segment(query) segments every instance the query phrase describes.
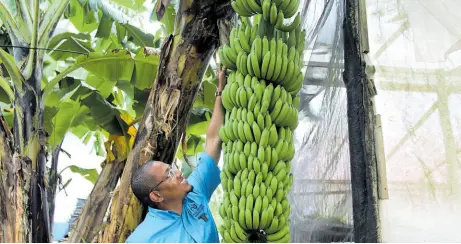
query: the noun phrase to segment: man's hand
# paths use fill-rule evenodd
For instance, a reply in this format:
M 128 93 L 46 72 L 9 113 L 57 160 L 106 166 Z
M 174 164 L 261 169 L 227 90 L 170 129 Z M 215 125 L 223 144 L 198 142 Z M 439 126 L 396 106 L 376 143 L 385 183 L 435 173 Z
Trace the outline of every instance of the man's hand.
M 218 68 L 218 91 L 222 91 L 225 87 L 227 83 L 227 80 L 225 76 L 226 75 L 227 67 L 222 68 L 222 63 Z

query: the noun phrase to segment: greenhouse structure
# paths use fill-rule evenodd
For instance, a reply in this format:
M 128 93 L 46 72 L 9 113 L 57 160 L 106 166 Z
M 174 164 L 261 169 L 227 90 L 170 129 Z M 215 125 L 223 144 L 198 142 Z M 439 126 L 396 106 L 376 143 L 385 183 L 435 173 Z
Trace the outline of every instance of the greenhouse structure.
M 296 153 L 292 169 L 295 179 L 290 196 L 292 242 L 460 242 L 459 227 L 461 222 L 461 127 L 461 68 L 461 1 L 455 0 L 305 0 L 302 4 L 303 23 L 308 31 L 307 46 L 305 61 L 306 71 L 301 99 L 300 123 L 297 130 Z

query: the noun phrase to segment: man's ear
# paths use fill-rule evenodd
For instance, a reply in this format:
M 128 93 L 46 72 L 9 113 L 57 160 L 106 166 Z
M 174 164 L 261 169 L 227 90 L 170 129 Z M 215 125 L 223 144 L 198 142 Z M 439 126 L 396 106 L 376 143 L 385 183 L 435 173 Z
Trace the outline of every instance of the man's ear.
M 156 191 L 154 191 L 149 194 L 149 199 L 153 202 L 159 203 L 164 201 L 164 198 Z

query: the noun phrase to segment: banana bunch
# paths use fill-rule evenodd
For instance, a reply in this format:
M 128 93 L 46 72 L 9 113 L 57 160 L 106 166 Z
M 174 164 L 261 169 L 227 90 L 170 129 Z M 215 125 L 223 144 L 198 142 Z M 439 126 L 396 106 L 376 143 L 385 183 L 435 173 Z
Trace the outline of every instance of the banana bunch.
M 220 176 L 224 193 L 223 204 L 218 208 L 224 224 L 218 227 L 224 242 L 290 242 L 290 207 L 287 197 L 293 183 L 293 175 L 291 171 L 291 160 L 295 157 L 294 137 L 293 132 L 298 126 L 298 107 L 300 103 L 299 92 L 302 88 L 304 76 L 302 69 L 306 31 L 301 31 L 299 12 L 290 25 L 284 25 L 284 19 L 293 17 L 297 12 L 299 0 L 232 0 L 232 7 L 240 15 L 241 23 L 230 31 L 229 43 L 217 50 L 223 64 L 231 70 L 227 80 L 227 84 L 222 93 L 222 102 L 225 109 L 225 121 L 219 130 L 224 156 L 224 166 Z
M 272 25 L 276 25 L 277 16 L 281 13 L 283 14 L 282 17 L 290 18 L 294 16 L 298 9 L 300 0 L 232 0 L 231 5 L 238 15 L 245 17 L 250 17 L 257 14 L 261 14 L 266 20 L 270 20 Z M 300 20 L 298 17 L 297 24 L 293 27 L 289 27 L 294 29 L 299 24 Z
M 225 169 L 221 173 L 220 177 L 225 191 L 223 204 L 219 207 L 219 212 L 225 223 L 220 229 L 225 242 L 250 242 L 251 237 L 248 233 L 251 231 L 257 231 L 262 230 L 267 234 L 266 239 L 272 242 L 289 242 L 290 235 L 288 231 L 288 218 L 290 211 L 290 207 L 287 199 L 288 189 L 290 189 L 293 182 L 293 176 L 285 174 L 287 168 L 281 167 L 277 167 L 277 171 L 264 174 L 262 170 L 258 172 L 254 169 L 247 169 L 239 170 L 235 176 Z M 280 164 L 286 166 L 285 162 Z
M 229 43 L 218 49 L 218 54 L 221 60 L 225 66 L 232 70 L 237 70 L 237 63 L 241 58 L 238 54 L 245 53 L 250 53 L 252 44 L 259 32 L 258 24 L 252 26 L 245 24 L 232 28 L 230 34 Z

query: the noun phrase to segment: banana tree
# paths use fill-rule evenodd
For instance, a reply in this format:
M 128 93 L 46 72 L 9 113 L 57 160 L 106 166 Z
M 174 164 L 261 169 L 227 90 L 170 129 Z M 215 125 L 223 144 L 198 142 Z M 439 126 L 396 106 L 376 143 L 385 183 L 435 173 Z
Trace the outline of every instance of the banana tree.
M 142 50 L 138 50 L 132 44 L 130 50 L 138 52 L 133 54 L 124 50 L 106 50 L 115 47 L 124 48 L 122 44 L 108 41 L 100 37 L 97 44 L 106 48 L 105 52 L 96 52 L 82 40 L 90 35 L 66 33 L 52 37 L 52 33 L 63 14 L 80 28 L 90 32 L 98 26 L 96 36 L 105 37 L 110 22 L 101 10 L 97 15 L 90 15 L 82 2 L 54 0 L 49 3 L 36 0 L 31 3 L 24 1 L 0 1 L 0 26 L 5 28 L 8 35 L 8 48 L 0 50 L 0 63 L 3 69 L 0 73 L 0 84 L 9 101 L 3 104 L 4 112 L 0 118 L 0 135 L 2 140 L 0 170 L 5 173 L 0 176 L 3 183 L 0 188 L 0 218 L 2 222 L 1 242 L 50 242 L 50 219 L 49 203 L 53 202 L 54 197 L 47 197 L 48 193 L 55 194 L 45 182 L 56 182 L 56 172 L 50 174 L 50 181 L 46 180 L 46 155 L 59 149 L 66 131 L 74 127 L 74 131 L 82 130 L 82 126 L 88 130 L 104 130 L 109 135 L 129 137 L 126 133 L 130 128 L 125 121 L 130 117 L 115 108 L 113 100 L 120 100 L 124 98 L 118 91 L 125 88 L 136 87 L 142 95 L 152 82 L 158 62 L 158 56 Z M 127 41 L 123 44 L 140 43 L 144 46 L 155 46 L 154 39 L 130 24 L 117 22 L 117 37 L 122 37 Z M 90 75 L 86 75 L 84 80 L 93 86 L 90 90 L 82 81 L 69 74 L 81 68 L 86 69 Z M 112 8 L 101 1 L 91 1 L 85 4 L 91 4 L 93 9 L 102 9 L 106 12 L 113 12 Z M 68 67 L 53 73 L 50 63 L 51 59 L 63 61 Z M 110 72 L 123 67 L 125 77 L 119 77 Z M 115 81 L 119 85 L 115 96 L 110 92 L 103 93 L 104 88 L 113 90 Z M 53 51 L 47 54 L 43 51 L 49 47 Z M 52 46 L 58 46 L 66 52 Z M 126 75 L 131 70 L 131 76 Z M 56 169 L 56 163 L 51 170 Z
M 4 229 L 0 241 L 17 242 L 35 241 L 46 242 L 50 240 L 50 226 L 45 175 L 45 154 L 58 148 L 66 131 L 70 129 L 75 133 L 85 129 L 98 130 L 94 125 L 101 127 L 112 140 L 112 148 L 130 144 L 120 144 L 120 138 L 129 139 L 136 145 L 136 140 L 126 133 L 130 128 L 126 113 L 120 113 L 113 109 L 115 99 L 121 100 L 120 95 L 129 79 L 135 88 L 132 97 L 140 96 L 139 103 L 131 108 L 139 114 L 145 113 L 141 125 L 142 131 L 137 133 L 138 148 L 128 159 L 129 168 L 125 166 L 125 174 L 130 174 L 134 164 L 144 161 L 146 155 L 140 157 L 139 150 L 156 141 L 163 145 L 166 151 L 175 152 L 188 120 L 186 115 L 176 122 L 170 118 L 161 128 L 146 127 L 146 119 L 163 110 L 165 105 L 171 106 L 168 116 L 189 113 L 208 62 L 218 43 L 218 20 L 229 19 L 233 14 L 229 2 L 195 2 L 190 5 L 180 2 L 180 11 L 176 23 L 175 41 L 170 37 L 162 48 L 163 63 L 155 88 L 150 91 L 150 99 L 145 109 L 140 104 L 147 100 L 146 92 L 154 83 L 156 72 L 155 55 L 150 55 L 144 47 L 159 45 L 148 35 L 142 35 L 139 30 L 114 16 L 115 10 L 101 1 L 82 1 L 72 0 L 66 9 L 67 1 L 54 1 L 39 8 L 39 1 L 28 7 L 22 0 L 14 4 L 0 1 L 0 17 L 11 40 L 10 56 L 5 50 L 0 50 L 0 59 L 5 70 L 0 81 L 13 106 L 11 121 L 4 117 L 0 119 L 0 135 L 3 139 L 1 169 L 7 176 L 1 175 L 4 183 L 0 189 L 1 211 Z M 105 52 L 96 52 L 83 41 L 88 35 L 64 33 L 50 41 L 49 37 L 63 13 L 80 32 L 96 31 L 98 45 L 105 47 Z M 49 56 L 56 60 L 65 60 L 67 68 L 56 68 L 57 73 L 48 75 L 50 60 L 44 60 L 45 54 L 43 50 L 48 45 L 53 49 Z M 116 234 L 122 238 L 133 228 L 133 222 L 124 221 L 130 216 L 122 215 L 111 215 L 111 223 L 126 223 L 123 227 L 117 229 Z M 167 98 L 162 95 L 162 103 L 155 102 L 160 95 L 155 90 L 167 91 L 170 85 L 176 85 L 175 97 Z M 189 10 L 201 7 L 209 14 L 213 13 L 213 18 L 206 18 L 204 14 Z M 102 238 L 108 239 L 114 229 L 110 225 L 104 230 Z M 108 87 L 114 87 L 114 81 L 121 93 L 102 92 Z M 83 69 L 89 73 L 83 78 L 74 72 Z M 139 202 L 134 202 L 136 209 L 135 217 L 141 214 Z M 126 175 L 119 191 L 127 191 Z M 81 85 L 83 80 L 98 89 L 87 89 L 86 85 Z M 62 53 L 52 45 L 58 45 L 70 52 Z M 113 23 L 116 28 L 116 34 L 107 31 Z M 206 27 L 207 31 L 201 34 L 195 31 L 200 27 Z M 179 100 L 178 93 L 187 92 L 184 100 Z M 160 9 L 172 10 L 168 5 L 159 4 Z M 174 153 L 162 160 L 170 163 Z M 179 59 L 182 67 L 171 67 Z M 165 77 L 166 70 L 173 73 L 173 77 Z M 114 35 L 124 41 L 112 42 Z M 114 188 L 117 176 L 109 181 Z M 118 211 L 120 205 L 114 204 L 111 209 Z M 119 149 L 121 155 L 126 154 L 126 149 Z M 167 30 L 172 28 L 171 22 L 165 26 Z M 108 112 L 100 114 L 98 108 Z M 125 161 L 115 156 L 119 163 Z M 134 55 L 121 48 L 133 51 Z M 147 135 L 158 135 L 147 139 Z M 137 200 L 128 195 L 132 202 Z M 8 82 L 13 88 L 8 90 Z M 174 136 L 168 137 L 171 132 Z
M 45 180 L 46 156 L 47 152 L 46 145 L 46 136 L 44 128 L 44 105 L 42 97 L 42 71 L 43 51 L 39 50 L 48 40 L 62 13 L 67 5 L 67 1 L 52 1 L 45 11 L 40 11 L 40 0 L 30 1 L 0 1 L 0 18 L 8 33 L 11 41 L 13 57 L 4 50 L 0 48 L 0 58 L 7 72 L 7 77 L 12 83 L 14 97 L 10 96 L 14 109 L 12 134 L 5 120 L 1 119 L 3 140 L 0 169 L 5 173 L 1 175 L 3 184 L 0 190 L 0 203 L 1 207 L 0 216 L 3 232 L 0 236 L 0 242 L 48 242 L 50 238 L 50 224 Z M 4 75 L 2 79 L 3 87 L 6 87 Z
M 179 1 L 174 33 L 165 39 L 162 46 L 158 74 L 154 86 L 151 90 L 143 118 L 140 123 L 133 147 L 128 156 L 120 181 L 120 185 L 112 201 L 108 223 L 103 229 L 99 238 L 98 242 L 123 242 L 141 220 L 142 214 L 142 206 L 132 193 L 130 186 L 130 179 L 134 169 L 151 159 L 158 160 L 171 164 L 175 157 L 178 145 L 182 138 L 186 129 L 192 108 L 204 74 L 211 58 L 220 43 L 220 38 L 225 40 L 228 35 L 233 24 L 234 12 L 230 5 L 230 1 L 204 0 L 186 1 Z M 157 15 L 168 7 L 168 1 L 158 1 Z

